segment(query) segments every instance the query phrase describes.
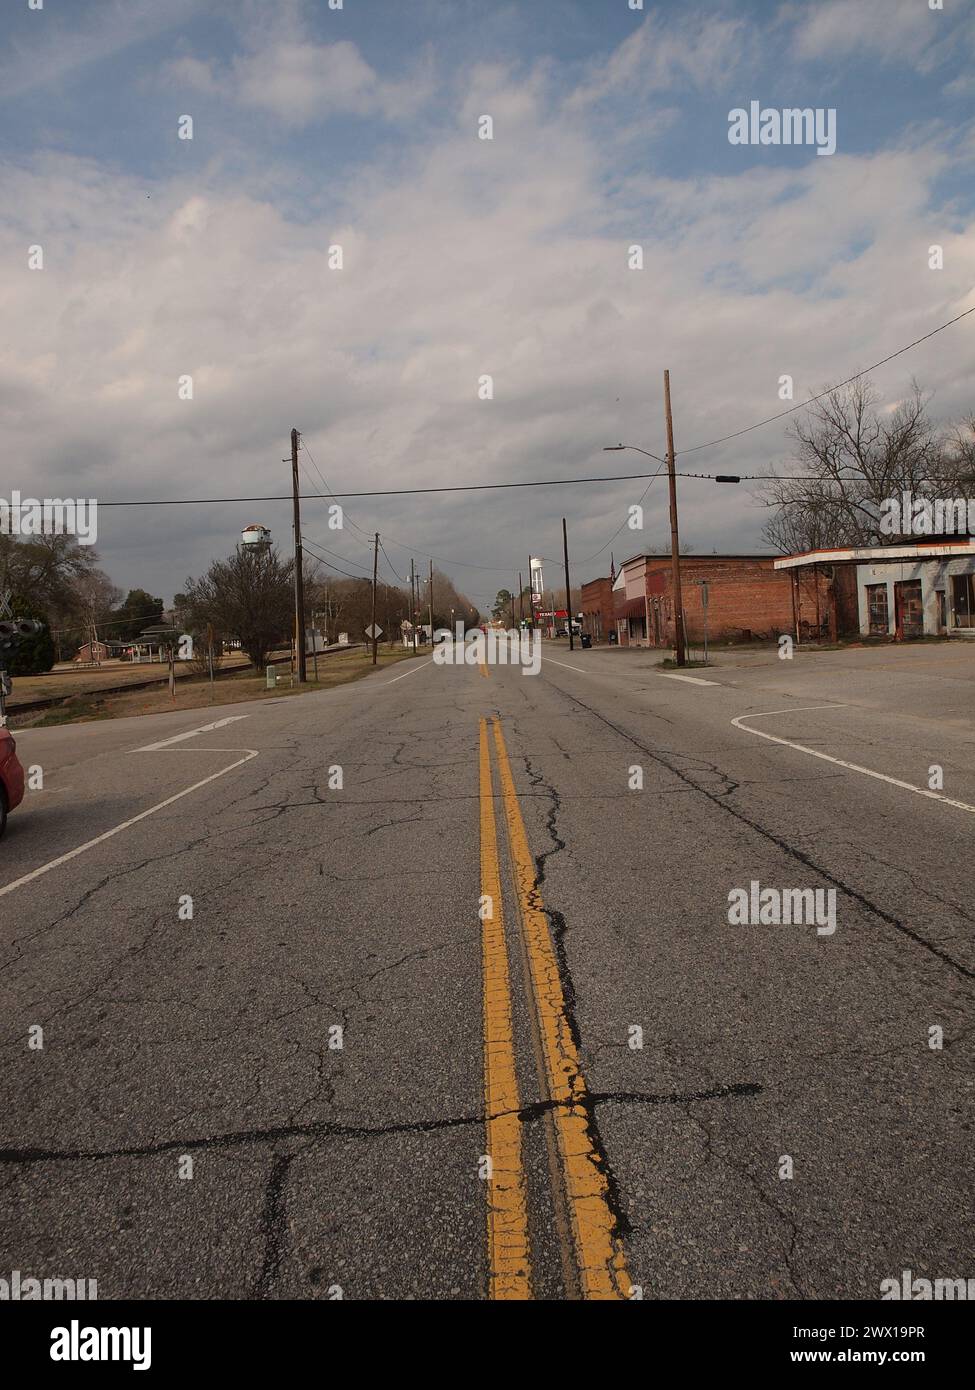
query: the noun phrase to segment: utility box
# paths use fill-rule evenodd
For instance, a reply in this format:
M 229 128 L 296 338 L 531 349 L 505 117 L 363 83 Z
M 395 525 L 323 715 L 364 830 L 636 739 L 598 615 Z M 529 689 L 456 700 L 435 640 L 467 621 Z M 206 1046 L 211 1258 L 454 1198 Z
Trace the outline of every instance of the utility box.
M 272 666 L 266 666 L 266 689 L 276 689 L 276 669 Z

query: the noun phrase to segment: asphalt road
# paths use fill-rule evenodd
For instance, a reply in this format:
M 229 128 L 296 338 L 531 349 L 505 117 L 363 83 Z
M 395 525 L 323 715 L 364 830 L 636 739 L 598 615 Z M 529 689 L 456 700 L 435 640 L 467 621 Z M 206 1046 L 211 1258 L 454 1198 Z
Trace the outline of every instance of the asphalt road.
M 44 772 L 0 844 L 0 1275 L 97 1278 L 99 1298 L 877 1298 L 884 1278 L 972 1276 L 973 985 L 972 836 L 975 825 L 975 644 L 733 659 L 674 680 L 646 653 L 549 649 L 536 677 L 506 666 L 440 667 L 424 659 L 326 694 L 17 734 L 22 761 Z M 766 889 L 835 892 L 835 930 L 803 925 L 729 922 L 729 893 Z

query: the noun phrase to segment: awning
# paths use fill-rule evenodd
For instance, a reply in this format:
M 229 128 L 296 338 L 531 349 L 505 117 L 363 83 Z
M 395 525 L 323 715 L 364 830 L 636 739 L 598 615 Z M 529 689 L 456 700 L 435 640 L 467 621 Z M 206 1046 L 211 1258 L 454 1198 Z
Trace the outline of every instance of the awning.
M 614 615 L 615 619 L 646 618 L 646 600 L 642 597 L 623 601 L 622 603 L 618 601 L 614 602 Z

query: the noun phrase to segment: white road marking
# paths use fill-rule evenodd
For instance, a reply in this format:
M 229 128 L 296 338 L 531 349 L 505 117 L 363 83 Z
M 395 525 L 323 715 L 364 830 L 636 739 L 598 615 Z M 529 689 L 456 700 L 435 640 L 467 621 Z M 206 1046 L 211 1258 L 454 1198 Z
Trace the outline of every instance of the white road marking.
M 12 882 L 0 887 L 0 896 L 5 895 L 73 859 L 211 782 L 221 777 L 259 755 L 259 750 L 215 749 L 205 751 L 244 752 L 245 756 L 217 772 L 201 780 L 109 830 Z
M 732 724 L 743 731 L 829 762 L 840 767 L 865 775 L 921 796 L 967 812 L 975 814 L 975 806 L 945 796 L 939 793 L 850 762 L 766 732 L 750 728 L 740 721 L 747 719 L 761 718 L 807 710 L 831 710 L 850 707 L 844 704 L 832 704 L 783 709 L 743 715 L 732 719 Z
M 217 721 L 134 750 L 138 752 L 157 751 L 179 742 L 195 737 L 200 734 L 222 728 L 234 722 L 246 719 L 250 715 L 229 716 Z
M 562 662 L 556 661 L 554 659 L 542 657 L 544 661 L 561 666 L 565 668 L 585 674 L 591 674 L 584 668 L 578 668 Z
M 703 686 L 716 686 L 721 683 L 718 682 L 691 676 L 673 673 L 659 673 L 663 678 L 672 679 Z
M 433 658 L 422 663 L 417 667 L 405 672 L 401 675 L 396 677 L 389 681 L 381 683 L 384 685 L 389 685 L 405 678 L 410 675 L 417 673 L 418 670 L 422 669 L 426 666 L 432 664 Z

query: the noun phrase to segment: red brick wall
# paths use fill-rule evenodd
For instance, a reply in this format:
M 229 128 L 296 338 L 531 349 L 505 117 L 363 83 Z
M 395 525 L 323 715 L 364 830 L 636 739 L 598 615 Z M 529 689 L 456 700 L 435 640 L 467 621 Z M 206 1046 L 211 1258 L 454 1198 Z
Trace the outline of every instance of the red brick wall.
M 688 640 L 699 643 L 703 640 L 704 618 L 700 580 L 708 580 L 708 636 L 713 641 L 742 640 L 746 632 L 757 638 L 769 638 L 793 631 L 791 577 L 787 571 L 775 571 L 772 558 L 736 558 L 681 556 L 682 593 Z M 651 641 L 654 641 L 653 608 L 656 597 L 661 615 L 661 645 L 672 645 L 674 638 L 671 608 L 672 588 L 671 560 L 668 555 L 648 559 L 647 590 L 651 605 Z
M 609 633 L 615 630 L 615 625 L 611 581 L 607 576 L 590 581 L 582 586 L 582 595 L 583 631 L 589 632 L 595 640 L 608 641 Z

